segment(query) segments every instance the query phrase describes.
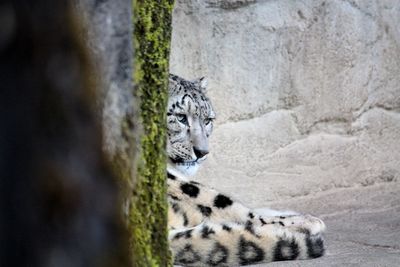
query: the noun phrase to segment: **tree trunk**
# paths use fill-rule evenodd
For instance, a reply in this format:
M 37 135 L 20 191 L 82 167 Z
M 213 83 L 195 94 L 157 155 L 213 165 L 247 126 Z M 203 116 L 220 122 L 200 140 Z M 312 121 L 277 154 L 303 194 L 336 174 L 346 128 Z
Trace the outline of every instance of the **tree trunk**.
M 2 26 L 0 33 L 0 124 L 2 128 L 0 132 L 0 266 L 168 266 L 171 262 L 167 241 L 167 217 L 165 156 L 166 106 L 172 1 L 148 1 L 132 2 L 125 0 L 77 0 L 73 2 L 62 0 L 7 0 L 0 4 L 0 18 Z M 100 70 L 92 68 L 81 33 L 86 37 L 97 66 L 103 66 Z M 86 18 L 87 26 L 93 26 L 102 20 L 104 28 L 87 27 L 82 31 L 77 11 Z M 124 212 L 128 231 L 124 231 L 120 212 Z M 133 5 L 135 32 L 129 22 Z M 122 191 L 124 203 L 120 203 L 118 191 Z M 134 87 L 132 83 L 132 65 L 134 65 Z M 134 41 L 136 54 L 131 53 Z M 97 122 L 100 117 L 104 131 Z M 100 116 L 95 113 L 96 109 L 102 111 Z M 95 96 L 100 92 L 100 102 Z M 101 36 L 101 29 L 108 33 Z M 106 5 L 113 5 L 114 9 L 109 9 Z
M 138 174 L 129 214 L 129 229 L 133 232 L 132 243 L 135 266 L 167 266 L 171 264 L 171 256 L 169 252 L 167 240 L 167 213 L 166 188 L 166 156 L 165 152 L 166 140 L 166 108 L 168 96 L 169 53 L 170 47 L 173 0 L 165 0 L 155 1 L 149 0 L 137 1 L 133 1 L 135 65 L 134 76 L 135 91 L 140 103 L 140 120 L 142 124 L 142 129 L 140 139 L 140 157 L 138 157 Z
M 168 266 L 171 261 L 167 241 L 167 218 L 165 156 L 167 90 L 171 28 L 172 0 L 151 1 L 111 0 L 75 0 L 78 11 L 83 10 L 87 25 L 86 35 L 98 66 L 102 66 L 100 77 L 103 85 L 100 106 L 105 134 L 105 148 L 119 177 L 124 200 L 124 211 L 128 229 L 133 266 Z

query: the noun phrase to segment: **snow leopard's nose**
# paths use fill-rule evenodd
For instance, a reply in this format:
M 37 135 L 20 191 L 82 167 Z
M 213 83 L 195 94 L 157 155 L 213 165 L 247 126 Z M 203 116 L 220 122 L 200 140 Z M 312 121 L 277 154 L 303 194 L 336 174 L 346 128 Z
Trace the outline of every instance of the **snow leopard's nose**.
M 201 158 L 208 154 L 209 152 L 210 151 L 206 150 L 199 149 L 195 147 L 193 147 L 194 152 L 197 158 Z

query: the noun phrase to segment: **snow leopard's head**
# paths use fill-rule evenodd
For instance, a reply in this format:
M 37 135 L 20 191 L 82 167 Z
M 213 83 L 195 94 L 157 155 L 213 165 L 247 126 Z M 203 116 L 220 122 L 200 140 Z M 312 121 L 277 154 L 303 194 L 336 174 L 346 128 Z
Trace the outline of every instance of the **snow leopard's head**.
M 168 136 L 167 143 L 168 167 L 172 168 L 185 175 L 192 175 L 197 171 L 199 166 L 206 158 L 206 156 L 209 152 L 209 144 L 208 140 L 213 128 L 213 121 L 216 117 L 210 101 L 205 95 L 206 81 L 203 77 L 192 82 L 171 74 L 169 78 L 169 98 L 167 110 L 167 120 Z

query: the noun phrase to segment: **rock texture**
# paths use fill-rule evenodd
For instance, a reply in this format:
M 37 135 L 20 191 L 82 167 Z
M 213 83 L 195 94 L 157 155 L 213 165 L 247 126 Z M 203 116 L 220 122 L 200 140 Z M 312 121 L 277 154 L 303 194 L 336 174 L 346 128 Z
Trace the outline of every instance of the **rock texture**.
M 98 86 L 101 90 L 101 94 L 98 105 L 102 118 L 105 148 L 112 158 L 118 150 L 124 150 L 129 147 L 121 130 L 124 126 L 120 124 L 127 117 L 133 117 L 135 113 L 131 104 L 135 101 L 132 97 L 132 80 L 133 64 L 132 59 L 133 55 L 132 40 L 132 2 L 129 0 L 74 0 L 73 2 L 78 13 L 82 16 L 86 27 L 85 40 L 90 48 L 97 72 L 92 74 L 98 82 Z
M 400 65 L 400 33 L 397 26 L 400 22 L 400 4 L 394 1 L 207 1 L 176 1 L 171 61 L 171 72 L 190 78 L 205 75 L 209 80 L 209 94 L 218 113 L 216 128 L 211 140 L 213 150 L 199 178 L 208 180 L 229 190 L 233 183 L 241 182 L 244 190 L 257 184 L 262 190 L 265 201 L 310 194 L 337 188 L 386 182 L 398 182 L 400 175 L 400 77 L 398 73 Z M 251 204 L 256 205 L 255 196 L 247 190 L 237 193 L 240 197 L 250 199 Z
M 327 257 L 307 264 L 327 264 L 339 255 L 347 254 L 337 264 L 358 264 L 368 266 L 393 266 L 400 261 L 398 245 L 385 243 L 399 240 L 398 230 L 400 189 L 400 30 L 400 3 L 396 1 L 360 0 L 317 1 L 197 0 L 177 0 L 174 13 L 171 64 L 171 72 L 187 78 L 206 76 L 209 81 L 209 93 L 217 112 L 217 123 L 211 141 L 211 153 L 197 178 L 235 196 L 254 208 L 263 206 L 284 207 L 324 215 L 328 223 L 328 241 L 331 245 Z M 346 212 L 352 213 L 350 217 L 342 218 Z M 378 260 L 384 257 L 390 260 L 384 262 Z M 352 200 L 358 194 L 358 203 Z M 369 201 L 375 205 L 366 206 Z M 382 221 L 384 215 L 389 217 Z

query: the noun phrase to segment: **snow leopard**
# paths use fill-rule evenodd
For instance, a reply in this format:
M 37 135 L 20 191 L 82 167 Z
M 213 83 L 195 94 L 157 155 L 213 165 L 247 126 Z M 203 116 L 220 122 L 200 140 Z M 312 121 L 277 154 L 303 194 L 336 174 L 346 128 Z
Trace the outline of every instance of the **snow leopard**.
M 322 220 L 310 215 L 291 212 L 266 209 L 261 212 L 247 207 L 237 200 L 210 187 L 190 179 L 206 159 L 209 152 L 209 138 L 213 130 L 213 125 L 216 115 L 210 100 L 206 95 L 207 80 L 203 77 L 195 80 L 187 80 L 176 75 L 170 74 L 169 79 L 169 98 L 167 108 L 167 170 L 168 200 L 169 208 L 168 213 L 169 245 L 173 255 L 175 264 L 185 266 L 238 266 L 263 263 L 275 261 L 310 259 L 322 256 L 325 250 L 323 235 L 326 227 Z

